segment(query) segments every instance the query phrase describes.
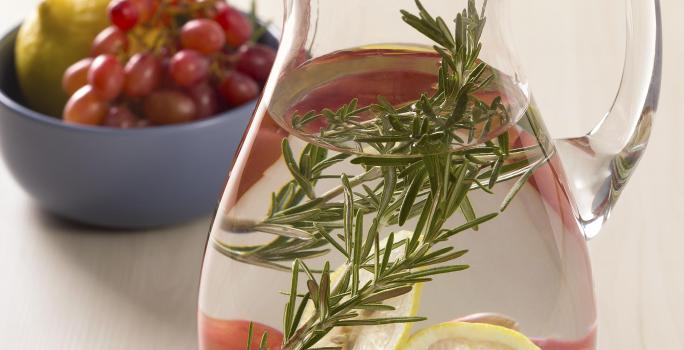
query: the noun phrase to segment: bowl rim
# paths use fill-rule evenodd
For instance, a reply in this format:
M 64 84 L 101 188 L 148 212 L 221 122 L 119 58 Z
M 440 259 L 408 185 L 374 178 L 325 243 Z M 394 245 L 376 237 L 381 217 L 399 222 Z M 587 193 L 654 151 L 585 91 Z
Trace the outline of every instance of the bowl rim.
M 235 117 L 235 115 L 248 111 L 254 111 L 258 102 L 261 97 L 261 94 L 256 98 L 240 106 L 238 106 L 209 118 L 179 124 L 137 128 L 116 128 L 104 126 L 90 126 L 65 123 L 60 118 L 47 115 L 31 109 L 15 100 L 6 94 L 5 89 L 0 89 L 0 103 L 9 109 L 22 117 L 26 117 L 31 121 L 62 129 L 68 131 L 84 132 L 97 134 L 118 135 L 163 134 L 178 132 L 194 129 L 201 129 L 219 125 Z M 15 41 L 23 21 L 2 33 L 0 37 L 0 42 L 11 41 Z M 271 25 L 266 32 L 270 35 L 277 41 L 279 41 L 279 36 L 275 34 Z M 12 52 L 13 56 L 15 44 L 12 44 Z

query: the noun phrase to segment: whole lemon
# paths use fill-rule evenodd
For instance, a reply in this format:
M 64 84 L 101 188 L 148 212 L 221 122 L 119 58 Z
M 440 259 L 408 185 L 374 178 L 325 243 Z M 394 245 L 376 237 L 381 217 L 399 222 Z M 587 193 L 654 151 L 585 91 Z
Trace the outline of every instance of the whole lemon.
M 34 12 L 25 19 L 19 31 L 15 48 L 16 70 L 21 90 L 28 107 L 45 114 L 60 117 L 67 98 L 61 87 L 61 81 L 64 71 L 72 64 L 88 55 L 94 38 L 108 24 L 107 11 L 108 0 L 43 0 Z

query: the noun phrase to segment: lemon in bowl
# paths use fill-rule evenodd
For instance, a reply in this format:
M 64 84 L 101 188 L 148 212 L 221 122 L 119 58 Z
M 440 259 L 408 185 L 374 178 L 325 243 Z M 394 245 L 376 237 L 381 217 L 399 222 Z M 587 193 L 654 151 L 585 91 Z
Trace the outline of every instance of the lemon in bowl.
M 62 76 L 70 65 L 89 54 L 93 39 L 108 23 L 107 14 L 108 0 L 43 0 L 23 22 L 17 36 L 15 49 L 16 71 L 22 95 L 28 107 L 43 114 L 59 117 L 68 98 L 61 88 Z

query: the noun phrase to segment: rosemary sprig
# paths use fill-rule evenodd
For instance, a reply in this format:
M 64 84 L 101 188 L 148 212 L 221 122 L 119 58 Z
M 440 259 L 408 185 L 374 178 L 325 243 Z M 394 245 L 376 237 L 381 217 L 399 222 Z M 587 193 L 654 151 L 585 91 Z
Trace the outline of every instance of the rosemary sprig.
M 417 16 L 402 9 L 401 13 L 404 21 L 435 42 L 434 50 L 441 56 L 442 62 L 439 70 L 437 91 L 430 97 L 426 92 L 414 103 L 399 107 L 392 106 L 384 97 L 378 97 L 378 102 L 369 106 L 359 107 L 356 99 L 335 110 L 310 111 L 304 115 L 296 113 L 292 119 L 293 128 L 301 130 L 315 120 L 323 120 L 319 135 L 313 137 L 316 142 L 340 149 L 351 149 L 361 153 L 375 153 L 386 157 L 417 156 L 430 153 L 437 154 L 472 145 L 488 136 L 495 126 L 507 124 L 511 118 L 501 98 L 495 98 L 489 105 L 477 98 L 475 93 L 491 85 L 496 75 L 486 64 L 477 59 L 482 48 L 480 40 L 486 20 L 483 12 L 479 14 L 473 2 L 455 18 L 455 32 L 451 32 L 442 17 L 433 18 L 420 2 L 416 2 L 420 12 Z
M 310 350 L 334 328 L 424 321 L 422 317 L 360 317 L 359 310 L 392 310 L 386 301 L 411 292 L 417 283 L 430 282 L 435 276 L 464 270 L 469 267 L 455 262 L 468 251 L 441 244 L 454 236 L 497 218 L 498 212 L 478 216 L 469 199 L 470 192 L 482 190 L 491 194 L 497 183 L 518 179 L 499 209 L 504 210 L 533 173 L 552 156 L 543 146 L 511 148 L 508 132 L 469 148 L 463 146 L 487 136 L 496 123 L 508 123 L 508 112 L 500 97 L 487 104 L 478 99 L 477 93 L 493 81 L 495 73 L 478 59 L 481 48 L 480 39 L 485 23 L 485 5 L 479 13 L 473 0 L 455 19 L 455 30 L 451 32 L 442 17 L 433 18 L 417 0 L 418 15 L 402 11 L 403 20 L 436 43 L 435 50 L 442 58 L 438 76 L 438 88 L 434 95 L 423 94 L 419 100 L 404 106 L 393 106 L 381 97 L 371 106 L 359 107 L 356 98 L 337 110 L 313 111 L 293 118 L 293 127 L 299 130 L 315 119 L 325 118 L 327 125 L 321 132 L 317 142 L 335 147 L 352 145 L 359 150 L 376 152 L 376 156 L 329 155 L 324 148 L 308 144 L 297 160 L 287 140 L 283 140 L 283 156 L 293 179 L 271 197 L 271 207 L 265 219 L 258 222 L 242 222 L 228 218 L 223 227 L 232 232 L 262 231 L 277 236 L 269 244 L 237 248 L 214 239 L 214 247 L 224 255 L 239 261 L 292 272 L 292 280 L 284 315 L 284 350 Z M 304 260 L 338 252 L 346 261 L 335 281 L 331 281 L 330 262 L 315 272 Z M 389 225 L 406 226 L 410 221 L 413 226 L 411 235 L 400 239 L 390 232 L 383 247 L 380 243 L 380 232 Z M 359 174 L 327 174 L 327 170 L 340 161 L 358 165 Z M 318 181 L 339 179 L 339 185 L 322 194 L 315 192 Z M 466 223 L 456 228 L 445 227 L 447 220 L 460 212 Z M 528 126 L 535 132 L 534 117 L 527 116 Z M 300 275 L 305 276 L 304 292 L 300 291 Z M 362 270 L 371 274 L 368 280 L 361 279 Z M 314 311 L 310 316 L 304 314 L 308 304 Z M 371 119 L 361 119 L 363 113 L 370 113 Z
M 359 318 L 358 309 L 377 309 L 383 307 L 383 302 L 412 291 L 416 283 L 429 282 L 434 276 L 466 269 L 467 265 L 452 263 L 467 251 L 454 251 L 453 247 L 439 248 L 438 244 L 461 232 L 468 230 L 495 218 L 496 213 L 477 218 L 456 229 L 444 228 L 445 221 L 461 208 L 467 197 L 470 185 L 474 180 L 473 173 L 477 168 L 466 161 L 459 167 L 452 166 L 451 154 L 437 156 L 426 156 L 419 161 L 424 165 L 412 177 L 416 179 L 424 178 L 429 187 L 412 235 L 395 246 L 393 233 L 384 247 L 379 247 L 379 235 L 371 229 L 364 235 L 365 217 L 354 205 L 359 198 L 353 194 L 348 185 L 345 198 L 343 236 L 337 243 L 343 247 L 342 254 L 347 257 L 345 271 L 335 287 L 330 291 L 330 277 L 328 263 L 319 279 L 309 275 L 307 282 L 309 296 L 300 302 L 299 308 L 311 298 L 317 315 L 305 320 L 301 319 L 302 315 L 293 313 L 296 291 L 291 291 L 285 318 L 285 350 L 308 349 L 313 346 L 326 334 L 336 327 L 415 322 L 424 321 L 424 317 Z M 407 190 L 405 194 L 396 197 L 378 216 L 385 222 L 391 217 L 412 207 L 419 194 L 412 194 Z M 372 280 L 361 284 L 358 273 L 363 270 L 373 271 Z M 299 278 L 299 266 L 307 266 L 303 261 L 295 260 L 293 271 L 293 285 Z M 393 262 L 389 255 L 398 249 L 404 250 Z M 397 174 L 404 169 L 393 168 L 389 170 Z M 347 182 L 342 174 L 342 183 Z M 399 210 L 388 210 L 395 207 Z
M 312 145 L 303 151 L 301 159 L 311 158 L 311 151 L 322 157 L 314 163 L 309 174 L 303 177 L 307 183 L 303 189 L 295 178 L 272 195 L 271 208 L 265 219 L 258 222 L 239 222 L 227 216 L 223 227 L 230 232 L 246 232 L 261 231 L 279 236 L 268 244 L 248 247 L 235 247 L 212 238 L 213 247 L 226 256 L 239 261 L 289 272 L 290 267 L 280 263 L 297 259 L 308 259 L 324 255 L 330 250 L 323 247 L 329 245 L 339 253 L 343 250 L 333 238 L 334 231 L 342 228 L 344 202 L 339 199 L 344 189 L 342 183 L 311 200 L 306 197 L 304 188 L 313 188 L 321 178 L 339 178 L 339 174 L 333 175 L 324 174 L 325 170 L 337 163 L 349 160 L 350 155 L 340 154 L 328 157 L 326 150 Z M 355 192 L 357 208 L 365 214 L 376 213 L 380 207 L 388 211 L 386 220 L 389 225 L 402 224 L 418 215 L 430 190 L 428 181 L 418 181 L 424 174 L 422 162 L 413 157 L 403 164 L 395 158 L 388 159 L 356 157 L 350 161 L 371 167 L 355 176 L 350 176 L 350 185 Z M 479 170 L 469 183 L 472 191 L 480 190 L 491 193 L 495 185 L 531 173 L 530 169 L 535 164 L 542 164 L 549 155 L 539 146 L 508 149 L 508 144 L 497 142 L 490 145 L 452 153 L 451 162 L 453 167 L 458 167 L 466 160 Z M 290 158 L 288 169 L 307 168 Z M 396 211 L 404 201 L 413 201 L 415 205 L 405 206 L 403 211 Z M 396 173 L 387 170 L 390 165 L 396 167 Z M 470 206 L 465 202 L 464 206 L 467 212 Z M 534 120 L 531 116 L 523 120 Z M 515 193 L 511 193 L 510 198 L 514 197 Z
M 435 141 L 434 135 L 444 135 L 449 138 L 450 133 L 440 133 L 443 119 L 426 112 L 444 107 L 457 96 L 466 96 L 472 112 L 456 113 L 459 108 L 453 108 L 451 115 L 461 120 L 474 120 L 489 117 L 489 122 L 505 109 L 499 99 L 495 99 L 487 113 L 481 112 L 475 117 L 473 112 L 488 107 L 474 96 L 483 85 L 464 84 L 468 77 L 473 77 L 472 71 L 482 71 L 483 64 L 476 59 L 482 44 L 478 42 L 487 18 L 477 12 L 473 2 L 455 19 L 456 29 L 454 36 L 448 35 L 441 18 L 433 18 L 418 1 L 420 13 L 416 16 L 402 10 L 404 20 L 444 47 L 434 46 L 444 57 L 440 70 L 440 87 L 437 93 L 425 103 L 425 96 L 414 104 L 396 109 L 381 96 L 377 105 L 359 108 L 356 98 L 334 112 L 325 110 L 320 113 L 311 112 L 299 120 L 292 121 L 294 128 L 323 114 L 340 125 L 355 116 L 374 107 L 411 116 L 410 126 L 399 126 L 395 121 L 400 115 L 380 115 L 372 121 L 388 119 L 393 130 L 416 130 L 415 136 L 395 143 L 386 157 L 357 157 L 351 161 L 371 168 L 353 177 L 350 183 L 353 188 L 361 187 L 365 195 L 359 196 L 357 205 L 366 214 L 376 212 L 379 200 L 386 193 L 401 194 L 410 186 L 413 179 L 400 176 L 396 184 L 385 184 L 384 179 L 373 190 L 366 185 L 384 177 L 380 167 L 391 166 L 405 167 L 402 176 L 422 167 L 422 163 L 417 162 L 416 155 L 436 148 L 426 144 L 421 145 L 420 140 Z M 241 232 L 263 231 L 280 236 L 267 245 L 250 247 L 233 247 L 214 240 L 214 247 L 227 256 L 240 261 L 289 271 L 289 267 L 278 262 L 317 257 L 329 251 L 320 248 L 330 242 L 334 230 L 341 228 L 343 203 L 336 199 L 343 189 L 341 185 L 316 198 L 313 189 L 319 180 L 339 178 L 339 174 L 322 174 L 326 169 L 349 158 L 349 154 L 338 154 L 329 158 L 325 149 L 310 145 L 303 152 L 298 163 L 294 158 L 285 139 L 283 149 L 284 157 L 294 179 L 273 195 L 272 204 L 267 218 L 261 222 L 241 222 L 228 218 L 224 226 L 228 231 Z M 547 157 L 539 147 L 509 149 L 508 133 L 504 133 L 495 140 L 469 149 L 453 152 L 452 161 L 454 166 L 459 166 L 465 159 L 478 166 L 479 171 L 470 189 L 490 192 L 496 184 L 529 173 L 531 156 L 538 152 L 538 162 Z M 389 224 L 403 223 L 417 214 L 423 203 L 390 218 Z M 474 219 L 468 200 L 462 205 L 470 220 Z M 421 199 L 426 196 L 426 181 L 419 192 Z M 389 147 L 389 142 L 377 142 L 375 148 Z M 415 180 L 410 191 L 411 198 L 419 186 Z M 525 118 L 532 123 L 535 118 Z M 408 154 L 405 148 L 410 143 Z

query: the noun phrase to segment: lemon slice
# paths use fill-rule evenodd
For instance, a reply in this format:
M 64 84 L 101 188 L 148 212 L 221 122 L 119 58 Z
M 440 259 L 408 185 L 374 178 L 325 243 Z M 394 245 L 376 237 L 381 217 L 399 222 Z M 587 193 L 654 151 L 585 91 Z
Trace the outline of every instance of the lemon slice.
M 398 349 L 408 338 L 411 327 L 411 323 L 399 323 L 382 325 L 347 327 L 335 327 L 313 347 L 315 348 L 338 347 L 344 350 L 389 350 Z M 416 284 L 411 292 L 385 301 L 384 304 L 394 307 L 394 310 L 380 311 L 361 311 L 357 319 L 366 319 L 415 316 L 418 311 L 422 284 Z M 336 285 L 346 268 L 345 264 L 331 273 L 331 285 Z M 408 231 L 395 232 L 394 242 L 400 242 L 410 237 L 412 233 Z M 359 276 L 361 286 L 372 278 L 374 274 L 362 269 Z M 305 311 L 302 321 L 308 319 L 314 312 L 313 304 L 310 304 Z M 395 260 L 403 253 L 403 249 L 395 249 L 390 256 L 390 262 Z M 383 248 L 386 244 L 386 239 L 379 244 Z
M 541 350 L 534 343 L 522 334 L 505 327 L 481 323 L 455 322 L 447 322 L 427 328 L 416 333 L 401 347 L 401 350 Z

